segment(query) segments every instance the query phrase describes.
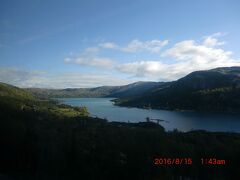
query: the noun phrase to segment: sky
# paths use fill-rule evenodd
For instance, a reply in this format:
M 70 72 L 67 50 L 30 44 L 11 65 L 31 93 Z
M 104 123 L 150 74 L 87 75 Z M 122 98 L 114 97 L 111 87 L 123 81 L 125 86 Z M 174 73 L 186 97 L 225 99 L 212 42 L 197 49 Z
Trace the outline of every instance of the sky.
M 139 81 L 169 81 L 176 80 L 194 71 L 211 69 L 217 67 L 240 66 L 240 0 L 131 0 L 42 0 L 0 0 L 0 81 L 21 87 L 58 88 L 78 88 L 89 87 L 123 85 Z

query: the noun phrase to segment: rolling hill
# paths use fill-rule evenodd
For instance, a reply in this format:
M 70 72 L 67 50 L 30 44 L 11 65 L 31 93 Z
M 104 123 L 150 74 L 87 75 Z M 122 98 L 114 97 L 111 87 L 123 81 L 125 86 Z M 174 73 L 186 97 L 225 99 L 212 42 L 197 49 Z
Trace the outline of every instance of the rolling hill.
M 27 91 L 31 93 L 37 97 L 44 98 L 56 98 L 63 97 L 67 98 L 80 97 L 116 97 L 116 98 L 133 96 L 142 94 L 143 93 L 161 84 L 163 84 L 163 82 L 144 82 L 140 81 L 142 82 L 138 82 L 122 86 L 104 86 L 93 88 L 77 88 L 57 89 L 50 89 L 32 88 L 24 89 Z
M 192 110 L 215 111 L 240 111 L 240 67 L 225 67 L 204 71 L 199 71 L 193 72 L 182 78 L 174 82 L 166 83 L 161 86 L 152 89 L 146 92 L 142 95 L 137 97 L 127 98 L 122 98 L 115 100 L 115 105 L 127 106 L 144 107 L 148 107 L 160 109 L 179 110 Z
M 57 116 L 74 117 L 84 115 L 84 116 L 89 114 L 88 113 L 85 108 L 75 108 L 65 105 L 60 105 L 56 104 L 56 102 L 48 100 L 43 100 L 39 99 L 23 89 L 10 85 L 4 83 L 0 83 L 0 108 L 2 112 L 2 113 L 11 114 L 11 112 L 22 112 L 33 113 L 31 112 L 38 113 L 47 113 L 52 115 L 50 116 Z
M 80 97 L 113 97 L 118 98 L 114 100 L 116 105 L 125 106 L 130 106 L 144 108 L 166 109 L 171 110 L 186 110 L 209 111 L 240 111 L 240 67 L 223 67 L 209 70 L 193 72 L 176 81 L 168 82 L 138 82 L 122 86 L 104 86 L 93 88 L 78 88 L 56 89 L 51 89 L 29 88 L 25 90 L 34 96 L 42 99 L 53 98 L 59 98 L 63 97 L 67 98 Z

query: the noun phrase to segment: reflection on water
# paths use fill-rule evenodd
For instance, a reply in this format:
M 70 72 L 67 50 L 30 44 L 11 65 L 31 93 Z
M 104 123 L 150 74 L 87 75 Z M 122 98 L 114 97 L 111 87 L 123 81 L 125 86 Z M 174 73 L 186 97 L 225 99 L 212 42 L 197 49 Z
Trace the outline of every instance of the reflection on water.
M 186 131 L 199 129 L 213 131 L 223 131 L 240 132 L 240 114 L 220 113 L 194 112 L 182 112 L 162 110 L 152 110 L 114 106 L 110 100 L 113 98 L 57 98 L 63 103 L 68 104 L 74 106 L 86 106 L 91 114 L 91 116 L 95 116 L 108 119 L 108 121 L 136 122 L 142 121 L 146 121 L 146 117 L 153 119 L 157 119 L 166 120 L 159 123 L 167 130 L 172 130 L 176 128 L 182 131 Z

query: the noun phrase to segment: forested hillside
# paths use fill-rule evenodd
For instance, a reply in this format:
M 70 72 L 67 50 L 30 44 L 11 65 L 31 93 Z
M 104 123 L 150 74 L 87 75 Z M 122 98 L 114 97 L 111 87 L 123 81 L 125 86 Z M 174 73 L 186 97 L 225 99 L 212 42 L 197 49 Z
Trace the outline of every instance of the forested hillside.
M 240 112 L 240 67 L 227 67 L 225 68 L 218 68 L 206 71 L 199 71 L 193 72 L 186 76 L 174 82 L 170 82 L 169 84 L 164 84 L 158 88 L 152 89 L 146 92 L 142 95 L 137 97 L 131 97 L 119 99 L 115 101 L 117 105 L 126 106 L 144 107 L 148 107 L 160 109 L 181 110 L 221 111 Z

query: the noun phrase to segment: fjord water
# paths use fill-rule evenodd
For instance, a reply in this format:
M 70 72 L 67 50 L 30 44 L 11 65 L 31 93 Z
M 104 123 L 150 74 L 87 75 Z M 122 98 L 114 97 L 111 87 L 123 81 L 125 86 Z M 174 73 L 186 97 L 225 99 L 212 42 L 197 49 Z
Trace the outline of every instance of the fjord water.
M 146 116 L 153 119 L 157 119 L 166 120 L 159 123 L 168 131 L 169 130 L 177 129 L 181 131 L 200 130 L 216 131 L 233 132 L 240 132 L 240 114 L 226 113 L 219 113 L 197 112 L 181 111 L 153 110 L 134 108 L 122 107 L 116 106 L 110 101 L 114 98 L 57 98 L 61 103 L 70 105 L 75 106 L 85 106 L 93 117 L 105 118 L 109 121 L 134 122 L 146 121 Z

